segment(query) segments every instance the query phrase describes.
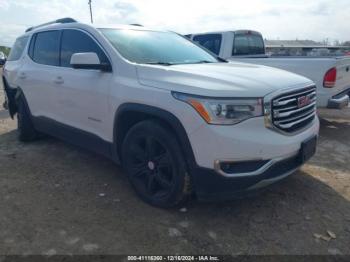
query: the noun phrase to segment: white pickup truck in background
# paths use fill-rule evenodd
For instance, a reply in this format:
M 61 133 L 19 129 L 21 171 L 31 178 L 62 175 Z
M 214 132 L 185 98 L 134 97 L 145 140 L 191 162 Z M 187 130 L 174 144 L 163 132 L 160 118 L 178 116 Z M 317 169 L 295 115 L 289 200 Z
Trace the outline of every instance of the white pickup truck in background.
M 265 55 L 265 46 L 263 38 L 259 32 L 248 30 L 239 30 L 237 31 L 230 31 L 214 32 L 186 35 L 193 41 L 201 45 L 220 57 L 227 60 L 264 65 L 283 69 L 307 77 L 316 83 L 317 89 L 317 107 L 337 108 L 340 109 L 349 105 L 350 87 L 350 57 L 333 57 L 287 56 L 281 56 L 273 57 Z

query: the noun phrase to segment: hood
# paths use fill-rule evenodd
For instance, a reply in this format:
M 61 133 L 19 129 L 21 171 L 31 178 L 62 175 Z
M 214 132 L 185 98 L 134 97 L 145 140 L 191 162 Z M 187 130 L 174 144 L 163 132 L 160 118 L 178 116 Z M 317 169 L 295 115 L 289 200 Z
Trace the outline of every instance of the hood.
M 301 87 L 311 84 L 312 81 L 304 77 L 282 70 L 259 65 L 240 63 L 210 63 L 206 64 L 191 64 L 167 66 L 151 65 L 137 65 L 137 72 L 140 84 L 173 91 L 204 96 L 219 97 L 262 97 L 274 91 L 282 88 Z

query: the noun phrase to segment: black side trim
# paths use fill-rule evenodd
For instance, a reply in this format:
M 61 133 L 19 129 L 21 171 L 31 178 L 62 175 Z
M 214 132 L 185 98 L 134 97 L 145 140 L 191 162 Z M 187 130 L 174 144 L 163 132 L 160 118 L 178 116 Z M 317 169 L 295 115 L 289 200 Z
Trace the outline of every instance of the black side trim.
M 68 142 L 72 144 L 105 156 L 112 159 L 112 150 L 113 144 L 109 142 L 104 140 L 96 135 L 90 133 L 67 125 L 63 124 L 51 119 L 44 117 L 36 117 L 32 116 L 32 120 L 36 130 L 38 131 L 55 137 Z
M 179 141 L 181 148 L 183 152 L 190 171 L 197 167 L 195 159 L 191 145 L 186 132 L 183 126 L 180 121 L 176 116 L 169 112 L 165 110 L 155 107 L 147 105 L 132 103 L 125 103 L 120 106 L 117 111 L 115 116 L 114 135 L 114 139 L 115 143 L 121 143 L 123 139 L 122 134 L 123 123 L 122 119 L 122 115 L 126 113 L 130 113 L 137 112 L 160 119 L 166 122 L 174 131 Z M 116 144 L 118 145 L 114 148 L 119 148 L 120 144 Z

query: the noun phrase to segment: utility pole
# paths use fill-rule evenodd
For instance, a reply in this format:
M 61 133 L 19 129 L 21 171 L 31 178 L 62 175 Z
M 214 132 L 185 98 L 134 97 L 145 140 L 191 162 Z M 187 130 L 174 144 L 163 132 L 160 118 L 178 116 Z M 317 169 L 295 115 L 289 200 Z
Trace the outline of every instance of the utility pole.
M 92 0 L 89 0 L 88 5 L 89 3 L 90 13 L 91 23 L 93 23 L 93 19 L 92 6 Z

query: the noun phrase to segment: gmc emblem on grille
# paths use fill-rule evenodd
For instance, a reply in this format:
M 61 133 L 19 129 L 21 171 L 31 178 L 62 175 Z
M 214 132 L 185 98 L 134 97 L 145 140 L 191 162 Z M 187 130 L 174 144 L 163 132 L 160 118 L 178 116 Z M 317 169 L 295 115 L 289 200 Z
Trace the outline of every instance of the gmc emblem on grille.
M 309 96 L 301 96 L 300 98 L 299 96 L 297 103 L 298 101 L 298 108 L 301 108 L 306 106 L 310 104 L 311 102 L 311 100 Z

